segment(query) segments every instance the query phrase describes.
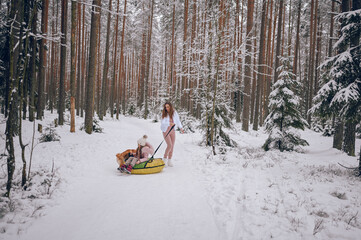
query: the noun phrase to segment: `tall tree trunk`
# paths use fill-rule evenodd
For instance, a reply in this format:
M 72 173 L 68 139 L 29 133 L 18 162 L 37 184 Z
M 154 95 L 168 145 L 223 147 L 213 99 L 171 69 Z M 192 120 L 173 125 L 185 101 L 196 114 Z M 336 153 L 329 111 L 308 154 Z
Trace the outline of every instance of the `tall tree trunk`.
M 26 145 L 24 145 L 22 137 L 22 124 L 21 113 L 21 109 L 22 103 L 20 103 L 19 114 L 19 143 L 21 150 L 22 154 L 21 152 L 23 166 L 22 169 L 22 177 L 21 186 L 25 188 L 25 189 L 27 188 L 23 186 L 25 186 L 27 181 L 26 168 L 26 164 L 25 153 Z M 23 91 L 20 95 L 20 99 L 23 98 Z
M 61 43 L 60 64 L 60 73 L 59 90 L 58 117 L 59 121 L 59 125 L 63 125 L 64 123 L 65 100 L 65 90 L 66 68 L 66 52 L 67 26 L 67 15 L 68 1 L 66 0 L 62 0 L 62 9 L 61 30 L 62 35 L 61 39 Z
M 336 116 L 335 125 L 335 131 L 333 139 L 333 148 L 340 150 L 342 149 L 344 134 L 344 124 L 343 120 L 340 116 Z M 342 0 L 341 8 L 341 12 L 348 12 L 350 8 L 350 4 L 349 0 Z M 338 52 L 341 53 L 345 50 L 343 49 L 339 49 Z M 346 23 L 342 22 L 341 22 L 341 27 Z
M 83 109 L 84 109 L 85 84 L 86 72 L 85 68 L 86 58 L 86 43 L 87 27 L 85 24 L 85 6 L 83 6 L 83 10 L 82 15 L 83 19 L 82 20 L 82 62 L 82 68 L 81 72 L 82 72 L 81 80 L 81 84 L 80 89 L 81 87 L 80 96 L 80 116 L 83 117 L 83 113 L 84 113 Z
M 23 72 L 19 87 L 20 87 L 20 99 L 19 120 L 19 126 L 21 123 L 21 119 L 26 120 L 26 116 L 28 104 L 27 97 L 28 97 L 28 93 L 29 77 L 30 71 L 29 60 L 30 52 L 28 55 L 29 49 L 29 44 L 30 40 L 29 33 L 32 28 L 31 26 L 33 22 L 32 20 L 34 16 L 34 8 L 30 10 L 30 1 L 26 2 L 24 8 L 25 8 L 24 15 L 24 21 L 28 26 L 28 27 L 24 29 L 25 35 L 26 33 L 25 40 L 25 47 L 23 53 L 25 60 Z M 25 147 L 21 150 L 25 151 Z M 21 149 L 23 147 L 22 143 L 21 145 Z M 19 137 L 20 135 L 20 129 L 19 131 Z M 26 176 L 26 170 L 24 173 L 25 173 Z
M 299 53 L 300 41 L 300 27 L 301 9 L 301 0 L 299 0 L 298 3 L 297 20 L 296 40 L 295 47 L 294 55 L 293 66 L 293 73 L 296 77 L 297 71 L 298 57 Z
M 206 130 L 206 145 L 208 146 L 212 146 L 212 143 L 213 137 L 211 137 L 211 124 L 210 120 L 211 118 L 211 114 L 209 113 L 210 109 L 209 104 L 208 104 L 211 100 L 210 92 L 211 90 L 212 70 L 213 49 L 213 34 L 211 30 L 212 28 L 212 21 L 209 21 L 208 25 L 209 25 L 208 36 L 209 42 L 208 40 L 207 68 L 207 79 L 205 85 L 206 92 L 205 95 L 206 100 L 205 105 L 205 116 L 206 122 L 205 120 Z M 210 5 L 207 10 L 207 14 L 209 14 L 212 3 L 211 1 L 209 4 Z
M 96 99 L 95 108 L 97 113 L 99 114 L 100 105 L 101 91 L 101 81 L 102 83 L 101 74 L 101 67 L 98 67 L 97 69 L 96 86 Z M 101 46 L 101 24 L 99 24 L 99 31 L 98 38 L 97 42 L 98 46 Z M 101 59 L 100 61 L 101 57 L 100 47 L 98 47 L 97 56 L 97 60 L 96 60 L 100 65 Z
M 56 46 L 55 48 L 56 44 L 54 41 L 51 41 L 51 56 L 50 67 L 49 86 L 48 95 L 49 105 L 49 109 L 53 114 L 54 104 L 54 96 L 55 94 L 53 90 L 55 87 L 53 86 L 57 83 L 56 82 L 55 80 L 57 71 L 56 70 L 56 50 L 57 52 Z M 52 13 L 53 17 L 51 23 L 51 31 L 52 35 L 55 35 L 57 25 L 55 25 L 56 19 L 57 21 L 57 13 L 55 9 L 59 8 L 58 7 L 58 3 L 53 0 L 52 5 Z
M 271 80 L 270 74 L 268 74 L 272 72 L 271 62 L 272 62 L 271 52 L 272 36 L 272 31 L 273 27 L 272 23 L 273 15 L 273 2 L 275 1 L 269 0 L 268 1 L 267 8 L 267 12 L 269 12 L 269 18 L 267 19 L 268 25 L 267 41 L 266 64 L 266 68 L 264 68 L 265 75 L 264 77 L 262 105 L 263 106 L 261 115 L 260 124 L 263 124 L 264 120 L 267 116 L 268 105 L 267 104 L 269 92 L 268 91 Z M 268 13 L 265 15 L 268 16 Z
M 257 60 L 256 51 L 257 53 L 257 37 L 256 37 L 258 33 L 258 21 L 255 21 L 254 28 L 253 37 L 254 35 L 253 42 L 253 50 L 252 57 L 253 61 L 252 68 L 253 69 L 252 74 L 251 94 L 250 99 L 250 123 L 253 124 L 254 117 L 255 99 L 256 92 L 257 72 L 256 66 Z M 258 19 L 258 11 L 259 13 L 258 7 L 259 5 L 257 1 L 256 2 L 256 7 L 254 19 Z
M 247 27 L 246 34 L 247 32 L 246 49 L 245 66 L 244 89 L 243 114 L 242 115 L 242 130 L 248 132 L 249 128 L 249 123 L 250 101 L 250 92 L 252 73 L 251 64 L 252 66 L 252 59 L 251 55 L 252 49 L 253 23 L 254 1 L 255 0 L 248 0 L 247 19 Z
M 19 74 L 17 66 L 20 65 L 21 60 L 20 54 L 22 50 L 22 43 L 18 40 L 22 38 L 22 28 L 21 23 L 23 22 L 24 14 L 24 2 L 21 0 L 13 0 L 11 6 L 8 22 L 10 27 L 9 32 L 9 54 L 10 58 L 9 67 L 9 75 L 8 83 L 9 81 L 8 97 L 7 101 L 8 105 L 8 111 L 6 125 L 6 149 L 8 153 L 7 160 L 7 171 L 8 177 L 6 189 L 7 189 L 6 196 L 10 198 L 10 191 L 12 187 L 13 176 L 15 169 L 15 153 L 14 140 L 13 138 L 17 131 L 16 126 L 17 118 L 19 82 Z
M 238 29 L 238 43 L 237 47 L 238 51 L 238 73 L 235 86 L 236 88 L 235 98 L 236 118 L 236 122 L 241 122 L 241 108 L 242 110 L 241 101 L 241 81 L 243 76 L 242 72 L 242 64 L 241 51 L 240 49 L 242 45 L 243 26 L 243 22 L 244 16 L 243 17 L 244 4 L 244 0 L 242 0 L 241 17 L 241 22 L 240 27 L 242 29 Z
M 70 81 L 70 93 L 72 101 L 76 100 L 75 99 L 76 90 L 75 86 L 76 80 L 76 40 L 77 20 L 77 3 L 73 0 L 72 0 L 71 5 L 71 63 L 70 70 L 71 68 Z M 71 111 L 71 132 L 75 132 L 75 111 Z
M 268 108 L 269 102 L 269 96 L 271 91 L 272 83 L 272 73 L 275 70 L 273 66 L 274 66 L 274 49 L 276 33 L 277 19 L 277 6 L 275 3 L 275 9 L 274 16 L 273 20 L 272 39 L 269 40 L 270 50 L 268 56 L 268 74 L 266 84 L 266 91 L 264 105 L 265 107 L 264 112 L 265 119 L 268 115 L 269 113 L 269 106 Z M 272 9 L 273 5 L 273 1 L 272 0 L 271 9 L 271 14 L 272 12 L 273 13 Z M 270 20 L 272 21 L 272 14 Z M 271 36 L 271 34 L 269 31 L 269 36 Z
M 124 8 L 123 21 L 122 25 L 121 42 L 121 46 L 120 57 L 119 72 L 120 84 L 122 81 L 122 77 L 124 76 L 120 73 L 122 73 L 124 54 L 124 44 L 125 32 L 125 28 L 126 14 L 127 0 L 125 0 L 124 3 Z M 121 97 L 120 95 L 118 99 L 117 110 L 117 115 L 116 117 L 118 120 L 119 116 L 119 107 L 120 109 L 119 98 Z M 125 106 L 123 106 L 123 113 L 125 110 Z M 125 97 L 124 95 L 123 98 Z
M 101 99 L 103 100 L 103 104 L 101 104 L 102 108 L 101 107 L 101 112 L 99 118 L 102 120 L 105 115 L 106 111 L 106 104 L 104 103 L 107 95 L 108 77 L 109 48 L 110 42 L 110 26 L 111 20 L 112 2 L 113 1 L 109 0 L 109 9 L 107 21 L 107 28 L 106 41 L 105 50 L 104 63 L 103 70 L 102 85 L 106 87 L 102 89 L 102 95 Z M 113 79 L 112 84 L 110 95 L 110 102 L 109 102 L 111 117 L 113 118 L 114 103 L 114 99 L 115 79 Z
M 78 37 L 77 42 L 78 42 L 77 46 L 78 50 L 77 72 L 76 95 L 75 101 L 76 109 L 76 113 L 79 117 L 79 109 L 80 99 L 81 81 L 81 59 L 82 53 L 81 49 L 82 44 L 81 39 L 81 9 L 82 5 L 79 1 L 78 4 L 77 10 L 78 20 Z
M 253 130 L 258 130 L 259 120 L 259 113 L 261 108 L 260 103 L 261 105 L 262 94 L 261 96 L 261 91 L 263 88 L 264 77 L 265 51 L 265 38 L 266 24 L 265 20 L 266 16 L 266 0 L 263 0 L 261 23 L 260 38 L 259 54 L 258 63 L 257 87 L 256 97 L 255 114 L 253 125 Z
M 145 94 L 144 90 L 145 84 L 144 77 L 145 77 L 146 57 L 147 36 L 147 32 L 145 28 L 141 31 L 143 31 L 142 38 L 142 49 L 141 51 L 140 70 L 138 78 L 138 85 L 139 83 L 138 92 L 138 99 L 137 103 L 139 108 L 141 108 L 143 106 L 144 102 L 144 98 Z M 145 16 L 143 16 L 143 20 L 144 26 L 146 23 Z M 144 9 L 144 3 L 143 5 L 143 11 Z
M 314 97 L 317 93 L 319 89 L 319 79 L 320 71 L 318 66 L 319 66 L 321 59 L 322 47 L 321 42 L 322 44 L 322 35 L 323 27 L 321 22 L 320 24 L 320 15 L 318 15 L 318 22 L 316 43 L 316 47 L 315 68 L 315 74 L 313 91 L 313 95 Z
M 347 153 L 347 155 L 351 156 L 355 156 L 355 140 L 356 124 L 358 124 L 354 121 L 356 120 L 350 119 L 346 121 L 345 125 L 344 134 L 343 145 L 342 147 L 343 151 Z
M 335 6 L 335 2 L 336 1 L 332 0 L 331 10 L 330 25 L 329 39 L 328 52 L 328 57 L 331 57 L 332 55 L 333 44 L 333 40 L 332 37 L 333 39 L 334 23 L 334 16 Z
M 273 82 L 275 83 L 278 79 L 278 72 L 279 62 L 281 55 L 280 56 L 282 37 L 282 28 L 283 10 L 284 0 L 280 0 L 279 11 L 278 19 L 277 34 L 276 52 L 275 57 L 274 74 L 274 78 Z
M 234 68 L 233 72 L 232 81 L 235 85 L 235 90 L 233 93 L 233 104 L 235 108 L 236 116 L 236 121 L 238 122 L 241 120 L 237 118 L 237 102 L 236 104 L 237 98 L 237 93 L 238 95 L 237 88 L 239 87 L 238 60 L 239 56 L 238 55 L 238 50 L 239 46 L 238 44 L 240 35 L 239 32 L 239 12 L 240 14 L 239 0 L 236 0 L 236 9 L 234 23 L 234 41 L 233 45 L 234 49 L 233 56 L 233 60 Z
M 193 95 L 194 86 L 193 86 L 196 80 L 194 76 L 196 61 L 195 47 L 196 28 L 197 26 L 197 0 L 193 0 L 192 19 L 191 40 L 190 46 L 191 52 L 190 62 L 189 60 L 190 68 L 190 78 L 189 80 L 190 82 L 188 98 L 188 111 L 192 114 L 190 115 L 195 116 L 195 107 Z
M 126 104 L 127 100 L 127 96 L 128 86 L 126 76 L 126 62 L 125 60 L 126 56 L 123 56 L 122 66 L 122 70 L 120 72 L 121 75 L 124 83 L 124 87 L 122 89 L 122 105 L 123 113 L 125 116 Z
M 30 70 L 29 83 L 30 81 L 29 100 L 29 121 L 33 122 L 34 121 L 35 101 L 35 89 L 37 81 L 36 76 L 36 68 L 37 48 L 37 41 L 35 36 L 37 35 L 37 12 L 38 12 L 36 3 L 35 5 L 34 3 L 33 9 L 34 13 L 34 17 L 33 17 L 31 26 L 32 32 L 34 36 L 31 37 L 31 49 Z
M 23 165 L 22 172 L 22 179 L 21 186 L 24 187 L 26 183 L 27 179 L 26 174 L 26 166 L 25 151 L 26 145 L 23 144 L 22 133 L 22 107 L 24 95 L 23 87 L 24 83 L 24 81 L 20 81 L 19 88 L 19 93 L 20 91 L 19 98 L 19 119 L 18 117 L 19 124 L 18 128 L 19 136 L 19 144 L 21 149 L 22 155 L 21 153 Z M 28 58 L 27 52 L 28 46 L 28 34 L 27 34 L 26 38 L 25 51 L 24 49 L 25 54 L 24 55 L 26 60 L 24 66 L 27 66 Z M 25 67 L 23 71 L 24 71 L 22 79 L 25 79 L 26 72 L 26 68 Z
M 351 117 L 346 120 L 343 147 L 343 151 L 347 153 L 350 156 L 355 156 L 355 140 L 356 126 L 359 122 L 353 117 Z M 361 32 L 360 29 L 357 34 L 352 35 L 352 36 L 350 40 L 350 48 L 354 48 L 358 46 L 359 46 L 360 42 Z M 352 3 L 352 11 L 358 11 L 361 7 L 361 0 L 353 0 Z
M 24 98 L 26 98 L 26 97 L 27 92 L 25 90 L 24 86 L 28 83 L 24 80 L 27 78 L 28 72 L 28 68 L 27 68 L 29 60 L 28 50 L 29 48 L 29 31 L 26 31 L 25 42 L 25 47 L 23 52 L 24 56 L 24 67 L 22 71 L 23 71 L 19 77 L 20 77 L 19 87 L 19 126 L 18 133 L 19 131 L 19 144 L 21 149 L 21 153 L 23 165 L 22 172 L 22 180 L 21 185 L 25 190 L 26 188 L 25 184 L 26 184 L 27 179 L 26 172 L 26 164 L 25 153 L 26 145 L 23 144 L 22 131 L 22 112 L 23 104 L 25 104 Z M 34 7 L 30 16 L 25 17 L 24 18 L 29 18 L 29 28 L 32 29 L 33 19 L 34 19 L 36 14 L 37 14 L 37 7 Z M 24 31 L 22 26 L 21 31 Z M 25 8 L 26 8 L 30 6 L 25 6 Z M 26 3 L 24 4 L 28 4 L 30 3 Z
M 184 23 L 183 40 L 182 67 L 182 82 L 180 94 L 181 96 L 181 107 L 185 109 L 186 104 L 187 94 L 187 84 L 188 78 L 187 73 L 188 75 L 186 60 L 187 62 L 187 41 L 188 35 L 187 37 L 188 21 L 188 16 L 189 0 L 185 0 L 184 3 Z
M 312 0 L 311 5 L 311 20 L 310 25 L 311 23 L 310 32 L 310 48 L 309 63 L 308 84 L 308 99 L 307 105 L 306 112 L 311 108 L 312 104 L 314 79 L 315 59 L 315 50 L 316 36 L 317 22 L 317 18 L 318 0 L 315 2 Z M 308 114 L 307 118 L 309 125 L 311 122 L 311 114 Z
M 44 96 L 45 72 L 45 66 L 47 61 L 46 46 L 47 29 L 48 25 L 48 12 L 49 0 L 43 0 L 42 3 L 42 21 L 41 26 L 42 38 L 40 42 L 39 64 L 39 72 L 38 89 L 38 93 L 37 114 L 37 119 L 42 119 L 45 104 L 44 101 L 45 101 Z
M 72 0 L 71 5 L 71 59 L 70 64 L 71 62 L 70 70 L 71 68 L 70 81 L 70 95 L 71 97 L 75 97 L 76 91 L 76 43 L 77 20 L 77 4 L 75 0 Z
M 282 38 L 281 49 L 281 56 L 284 56 L 284 50 L 285 34 L 285 26 L 286 20 L 285 22 L 286 10 L 286 3 L 283 3 L 283 13 L 282 28 L 282 35 L 281 40 Z
M 175 41 L 175 8 L 176 4 L 175 1 L 177 0 L 174 0 L 173 5 L 172 24 L 172 33 L 171 48 L 170 65 L 169 84 L 169 95 L 170 97 L 174 95 L 175 94 L 175 90 L 174 73 L 173 75 L 175 64 L 174 60 L 175 58 L 175 53 L 174 49 Z
M 114 44 L 113 63 L 113 73 L 112 78 L 115 82 L 116 84 L 116 80 L 118 76 L 117 73 L 117 57 L 118 39 L 118 34 L 119 16 L 119 0 L 117 0 L 117 13 L 115 23 L 115 40 Z M 119 97 L 115 96 L 117 104 L 116 105 L 116 119 L 119 119 L 119 113 L 118 98 Z M 114 87 L 116 91 L 116 86 L 114 86 Z
M 147 45 L 147 63 L 145 75 L 145 102 L 144 115 L 144 119 L 147 119 L 149 110 L 148 109 L 148 98 L 149 100 L 148 92 L 149 78 L 151 55 L 151 46 L 152 32 L 153 14 L 154 4 L 154 0 L 152 0 L 151 5 L 151 14 L 149 20 L 149 29 Z
M 217 35 L 218 41 L 217 46 L 216 57 L 215 62 L 216 60 L 216 73 L 214 77 L 212 78 L 214 79 L 213 84 L 213 99 L 212 103 L 211 122 L 211 128 L 210 133 L 212 150 L 214 155 L 216 155 L 215 148 L 215 139 L 216 135 L 215 130 L 217 126 L 215 124 L 215 116 L 217 96 L 218 83 L 220 74 L 221 61 L 222 55 L 221 57 L 222 51 L 221 52 L 223 38 L 224 32 L 223 34 L 224 28 L 224 23 L 225 19 L 224 12 L 225 5 L 224 0 L 221 0 L 220 5 L 220 11 L 219 9 L 220 14 L 218 26 L 219 28 L 218 37 Z
M 289 18 L 288 22 L 289 20 L 288 27 L 288 42 L 287 46 L 288 52 L 287 56 L 290 57 L 291 55 L 291 47 L 292 41 L 293 29 L 293 25 L 294 21 L 293 19 L 294 17 L 292 13 L 292 9 L 293 9 L 292 5 L 292 1 L 290 0 L 289 3 Z
M 101 0 L 93 0 L 92 8 L 91 21 L 90 43 L 89 52 L 88 75 L 87 79 L 86 98 L 85 121 L 85 129 L 86 133 L 91 134 L 93 129 L 93 120 L 94 98 L 94 83 L 96 75 L 96 70 L 97 48 L 98 48 L 97 44 L 97 40 L 99 32 L 100 16 L 101 4 Z

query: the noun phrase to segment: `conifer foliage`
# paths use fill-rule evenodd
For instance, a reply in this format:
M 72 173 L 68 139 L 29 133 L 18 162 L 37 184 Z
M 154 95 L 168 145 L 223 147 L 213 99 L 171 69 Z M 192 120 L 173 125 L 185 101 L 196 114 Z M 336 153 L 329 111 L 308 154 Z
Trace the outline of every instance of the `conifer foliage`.
M 269 104 L 270 112 L 265 122 L 265 127 L 269 135 L 263 147 L 267 151 L 273 148 L 278 149 L 281 151 L 288 151 L 297 150 L 298 145 L 304 146 L 309 145 L 307 141 L 301 138 L 298 129 L 304 130 L 304 129 L 307 124 L 306 120 L 302 118 L 301 114 L 297 108 L 299 104 L 300 100 L 295 91 L 299 88 L 300 84 L 295 80 L 295 76 L 291 71 L 289 58 L 281 58 L 282 65 L 278 69 L 280 73 L 278 80 L 274 85 L 273 90 L 270 94 L 270 100 Z
M 359 100 L 361 91 L 361 71 L 360 67 L 361 61 L 361 49 L 360 45 L 351 48 L 347 46 L 352 38 L 352 35 L 356 34 L 360 35 L 361 29 L 361 10 L 338 14 L 338 19 L 342 18 L 346 23 L 341 30 L 342 35 L 339 41 L 336 43 L 335 48 L 339 49 L 340 53 L 326 61 L 322 66 L 322 67 L 330 69 L 328 75 L 332 78 L 318 91 L 318 95 L 314 98 L 315 104 L 314 109 L 324 109 L 326 106 L 337 111 L 341 111 L 342 115 L 354 115 L 354 108 L 361 104 Z
M 247 132 L 252 124 L 255 131 L 264 123 L 269 134 L 264 149 L 292 150 L 308 143 L 301 138 L 297 130 L 306 127 L 305 117 L 314 130 L 323 130 L 327 136 L 333 135 L 334 140 L 333 147 L 355 156 L 355 132 L 359 131 L 361 118 L 361 47 L 360 43 L 361 27 L 361 0 L 342 0 L 338 1 L 322 0 L 299 1 L 243 0 L 107 0 L 72 1 L 66 0 L 14 0 L 0 1 L 0 120 L 3 114 L 6 124 L 6 144 L 6 153 L 8 172 L 7 193 L 9 197 L 15 170 L 16 140 L 18 138 L 23 152 L 25 148 L 21 138 L 21 121 L 34 121 L 34 112 L 40 120 L 45 110 L 58 110 L 58 125 L 68 125 L 67 114 L 70 97 L 74 97 L 78 116 L 82 118 L 85 112 L 84 125 L 87 133 L 97 132 L 95 114 L 102 120 L 107 114 L 118 119 L 120 113 L 158 120 L 164 101 L 171 101 L 180 114 L 186 129 L 193 129 L 186 122 L 198 122 L 204 135 L 205 145 L 211 147 L 214 154 L 221 153 L 236 145 L 228 134 L 238 127 Z M 293 56 L 293 68 L 291 72 L 290 60 L 283 56 Z M 68 15 L 69 1 L 73 11 Z M 71 38 L 66 33 L 71 28 Z M 294 93 L 301 88 L 303 93 Z M 328 51 L 322 50 L 326 44 Z
M 344 139 L 343 150 L 350 155 L 355 155 L 355 129 L 356 123 L 360 121 L 361 95 L 361 48 L 360 44 L 361 26 L 361 16 L 360 1 L 353 1 L 353 11 L 345 11 L 339 14 L 336 19 L 341 22 L 340 37 L 334 46 L 338 53 L 324 62 L 321 67 L 325 70 L 328 77 L 326 82 L 318 92 L 314 99 L 314 106 L 310 111 L 322 116 L 325 112 L 329 115 L 333 114 L 341 119 L 341 121 L 346 121 L 346 126 Z

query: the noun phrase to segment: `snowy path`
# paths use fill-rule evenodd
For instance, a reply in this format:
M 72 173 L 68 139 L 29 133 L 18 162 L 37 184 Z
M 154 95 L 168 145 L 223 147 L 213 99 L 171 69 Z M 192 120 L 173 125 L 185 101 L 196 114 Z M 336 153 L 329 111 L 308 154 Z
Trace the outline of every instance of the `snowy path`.
M 69 169 L 61 169 L 62 173 L 68 170 L 70 176 L 67 182 L 67 186 L 56 206 L 47 210 L 45 216 L 38 219 L 16 239 L 50 239 L 54 240 L 73 239 L 84 239 L 88 240 L 109 239 L 145 239 L 149 240 L 174 239 L 201 240 L 220 239 L 219 234 L 211 208 L 208 204 L 205 190 L 194 175 L 189 169 L 192 164 L 190 152 L 185 149 L 186 145 L 182 142 L 190 137 L 177 133 L 175 155 L 175 167 L 165 169 L 161 174 L 123 176 L 116 170 L 115 153 L 119 152 L 128 148 L 134 148 L 137 139 L 146 133 L 155 148 L 162 140 L 162 135 L 157 124 L 133 118 L 123 118 L 119 121 L 115 122 L 110 121 L 102 123 L 106 134 L 94 134 L 90 136 L 79 134 L 62 142 L 57 152 L 53 153 L 59 157 L 55 161 L 67 161 Z M 165 142 L 155 156 L 162 157 L 165 147 Z M 76 156 L 80 152 L 85 154 L 81 156 Z M 98 138 L 95 142 L 93 138 Z
M 204 136 L 199 132 L 192 134 L 177 134 L 174 158 L 175 167 L 164 169 L 160 174 L 146 175 L 121 175 L 116 169 L 115 154 L 134 147 L 138 138 L 145 134 L 149 135 L 149 142 L 156 148 L 163 138 L 157 122 L 122 116 L 119 120 L 107 119 L 99 124 L 105 129 L 103 134 L 95 133 L 90 135 L 78 130 L 75 134 L 69 133 L 69 126 L 57 127 L 56 131 L 61 137 L 61 141 L 39 144 L 34 151 L 33 164 L 33 185 L 26 191 L 19 191 L 12 202 L 0 202 L 0 217 L 5 204 L 12 204 L 15 210 L 0 220 L 0 239 L 13 240 L 64 240 L 111 240 L 115 239 L 130 240 L 210 240 L 308 239 L 353 240 L 360 236 L 361 230 L 361 197 L 360 180 L 339 166 L 338 162 L 350 166 L 358 164 L 358 160 L 332 148 L 332 139 L 308 130 L 303 133 L 311 145 L 305 148 L 305 153 L 271 151 L 265 152 L 261 147 L 267 136 L 261 132 L 250 132 L 236 131 L 231 134 L 238 146 L 228 150 L 226 154 L 211 155 L 210 149 L 198 144 Z M 56 171 L 51 190 L 57 189 L 48 200 L 47 184 L 43 182 L 50 179 L 52 162 L 54 162 Z M 30 122 L 23 133 L 28 143 L 32 135 L 32 126 Z M 155 157 L 162 157 L 166 146 L 164 142 Z M 48 115 L 44 127 L 57 115 Z M 54 188 L 57 178 L 62 179 L 62 184 Z M 77 130 L 84 119 L 77 119 Z M 358 138 L 356 149 L 360 148 L 361 142 Z

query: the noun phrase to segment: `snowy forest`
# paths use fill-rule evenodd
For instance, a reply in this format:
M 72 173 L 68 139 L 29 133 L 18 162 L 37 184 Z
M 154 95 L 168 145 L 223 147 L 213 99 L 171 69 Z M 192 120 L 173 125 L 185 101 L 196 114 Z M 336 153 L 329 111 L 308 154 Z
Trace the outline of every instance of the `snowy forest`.
M 361 134 L 361 0 L 353 0 L 188 0 L 12 0 L 6 1 L 0 0 L 0 112 L 4 131 L 0 140 L 4 150 L 1 154 L 1 163 L 6 179 L 6 186 L 1 186 L 3 195 L 10 198 L 16 172 L 21 170 L 21 185 L 24 190 L 31 186 L 29 151 L 34 150 L 23 139 L 22 132 L 27 123 L 42 122 L 48 113 L 56 116 L 52 123 L 55 130 L 59 126 L 68 126 L 67 131 L 76 132 L 75 124 L 82 124 L 85 132 L 92 135 L 107 117 L 117 121 L 125 115 L 158 122 L 163 104 L 170 100 L 180 114 L 187 133 L 201 132 L 201 145 L 210 150 L 213 155 L 226 154 L 227 150 L 238 146 L 230 131 L 238 126 L 242 132 L 265 132 L 266 137 L 261 146 L 266 151 L 274 149 L 281 152 L 302 152 L 302 148 L 310 144 L 308 140 L 303 138 L 301 132 L 307 129 L 332 139 L 328 147 L 337 149 L 350 156 L 359 158 L 359 165 L 351 165 L 356 175 L 361 175 L 361 151 L 356 143 Z

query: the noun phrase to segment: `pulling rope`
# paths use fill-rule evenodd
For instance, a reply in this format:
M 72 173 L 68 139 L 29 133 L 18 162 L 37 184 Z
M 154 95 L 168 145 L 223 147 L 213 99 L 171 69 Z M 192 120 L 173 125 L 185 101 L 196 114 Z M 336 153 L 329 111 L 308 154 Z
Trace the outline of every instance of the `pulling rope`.
M 154 156 L 162 144 L 169 134 L 173 129 L 175 126 L 176 125 L 173 125 L 166 135 L 163 140 L 157 148 L 151 157 L 147 162 L 146 165 L 148 162 L 152 162 L 154 158 Z

